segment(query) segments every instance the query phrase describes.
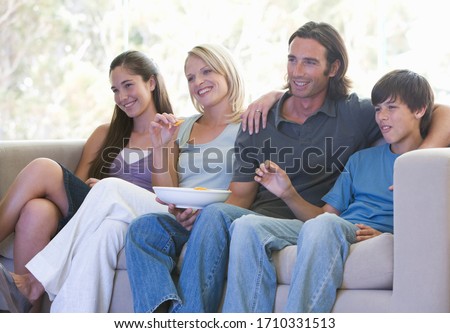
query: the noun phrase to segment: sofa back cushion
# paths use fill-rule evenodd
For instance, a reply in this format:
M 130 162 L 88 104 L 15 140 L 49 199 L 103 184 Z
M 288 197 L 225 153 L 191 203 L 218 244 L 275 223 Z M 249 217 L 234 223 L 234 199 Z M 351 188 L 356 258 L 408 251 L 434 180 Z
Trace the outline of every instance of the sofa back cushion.
M 17 141 L 0 141 L 0 197 L 2 197 L 19 172 L 30 162 L 35 158 L 46 157 L 54 160 L 62 164 L 70 170 L 75 170 L 81 155 L 85 140 L 19 140 Z

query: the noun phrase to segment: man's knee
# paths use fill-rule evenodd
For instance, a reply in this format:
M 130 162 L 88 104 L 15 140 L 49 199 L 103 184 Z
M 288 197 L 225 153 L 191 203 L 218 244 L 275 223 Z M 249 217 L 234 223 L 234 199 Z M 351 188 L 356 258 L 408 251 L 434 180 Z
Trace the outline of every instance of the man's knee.
M 237 218 L 232 224 L 230 228 L 230 234 L 237 233 L 240 235 L 248 235 L 252 233 L 259 225 L 256 220 L 254 215 L 244 215 L 244 216 Z
M 308 221 L 304 224 L 302 229 L 301 234 L 306 235 L 309 237 L 313 237 L 317 239 L 320 238 L 324 238 L 326 239 L 332 235 L 336 234 L 336 230 L 340 229 L 339 218 L 336 214 L 325 213 L 320 215 L 315 218 Z

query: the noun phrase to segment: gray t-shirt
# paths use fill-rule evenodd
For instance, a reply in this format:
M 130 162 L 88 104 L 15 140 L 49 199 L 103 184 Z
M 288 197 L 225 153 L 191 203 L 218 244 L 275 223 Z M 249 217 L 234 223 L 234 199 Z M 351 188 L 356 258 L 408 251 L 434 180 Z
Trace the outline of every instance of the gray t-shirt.
M 355 94 L 351 94 L 347 98 L 336 101 L 327 99 L 322 107 L 302 124 L 291 122 L 281 117 L 281 107 L 283 103 L 291 95 L 287 92 L 272 108 L 268 116 L 267 127 L 256 134 L 250 135 L 246 132 L 239 131 L 236 141 L 236 149 L 237 153 L 232 182 L 249 182 L 254 181 L 254 169 L 266 160 L 271 160 L 276 163 L 287 172 L 296 190 L 309 202 L 320 206 L 325 203 L 320 199 L 330 190 L 346 163 L 351 154 L 369 146 L 382 136 L 375 121 L 375 115 L 374 108 L 369 99 L 361 99 Z M 292 212 L 282 200 L 272 194 L 263 186 L 259 186 L 257 196 L 251 208 L 255 212 L 269 216 L 285 218 L 296 218 Z
M 179 176 L 179 186 L 191 188 L 199 186 L 211 189 L 228 189 L 233 174 L 234 152 L 234 144 L 240 125 L 236 123 L 229 124 L 215 139 L 207 143 L 201 144 L 197 144 L 194 142 L 189 142 L 189 138 L 193 125 L 202 115 L 196 115 L 186 119 L 180 126 L 177 141 L 179 148 L 179 156 L 177 168 Z

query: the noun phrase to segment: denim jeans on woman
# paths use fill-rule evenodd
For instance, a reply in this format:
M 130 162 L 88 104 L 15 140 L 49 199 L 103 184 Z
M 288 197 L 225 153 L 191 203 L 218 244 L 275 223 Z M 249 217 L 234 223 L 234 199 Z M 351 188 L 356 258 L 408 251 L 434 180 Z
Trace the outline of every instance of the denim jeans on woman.
M 154 312 L 164 301 L 171 301 L 169 311 L 174 312 L 217 312 L 221 301 L 226 277 L 230 237 L 229 229 L 233 221 L 237 218 L 247 214 L 254 214 L 253 212 L 236 206 L 224 204 L 213 204 L 204 208 L 198 217 L 190 233 L 180 226 L 173 216 L 169 214 L 149 214 L 135 219 L 129 228 L 125 249 L 127 262 L 127 266 L 133 297 L 135 312 Z M 188 241 L 178 284 L 173 279 L 172 274 L 176 266 L 176 262 L 183 246 Z
M 350 245 L 356 241 L 356 226 L 334 214 L 325 213 L 304 223 L 298 220 L 277 219 L 258 216 L 246 216 L 235 221 L 231 229 L 232 239 L 230 247 L 230 261 L 228 273 L 227 291 L 223 308 L 223 312 L 273 312 L 277 285 L 275 268 L 271 258 L 273 251 L 281 249 L 288 245 L 297 244 L 297 258 L 293 271 L 285 312 L 330 312 L 336 299 L 336 291 L 342 283 L 344 263 L 348 255 Z

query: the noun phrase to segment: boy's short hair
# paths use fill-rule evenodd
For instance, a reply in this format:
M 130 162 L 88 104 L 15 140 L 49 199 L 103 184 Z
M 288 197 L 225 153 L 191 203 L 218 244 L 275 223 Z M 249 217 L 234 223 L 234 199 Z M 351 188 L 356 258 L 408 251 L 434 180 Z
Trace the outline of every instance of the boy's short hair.
M 434 94 L 428 81 L 422 76 L 410 70 L 393 70 L 382 77 L 374 86 L 372 90 L 371 97 L 372 103 L 374 106 L 382 103 L 389 99 L 394 102 L 398 98 L 407 105 L 411 112 L 424 108 L 426 109 L 425 113 L 421 119 L 420 126 L 420 132 L 423 138 L 426 136 L 431 119 L 431 115 L 434 104 Z

